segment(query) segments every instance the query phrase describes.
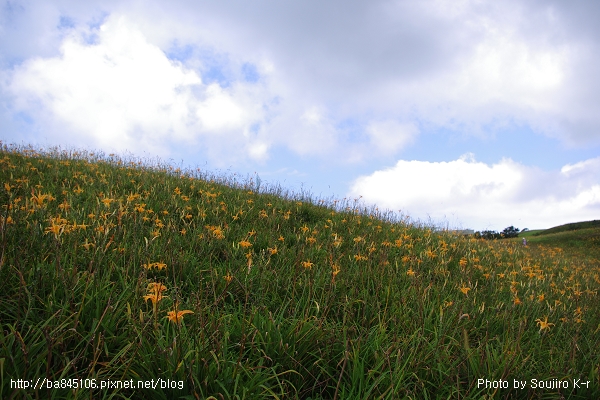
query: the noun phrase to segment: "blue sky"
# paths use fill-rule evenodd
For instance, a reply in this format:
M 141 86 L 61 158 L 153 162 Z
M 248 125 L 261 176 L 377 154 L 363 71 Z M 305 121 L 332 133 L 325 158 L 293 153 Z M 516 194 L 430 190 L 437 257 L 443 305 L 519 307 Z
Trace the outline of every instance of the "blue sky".
M 170 160 L 175 164 L 247 176 L 258 174 L 262 181 L 297 191 L 302 188 L 323 199 L 361 198 L 365 205 L 398 211 L 414 220 L 446 227 L 501 230 L 511 224 L 519 228 L 546 228 L 565 223 L 600 218 L 600 82 L 599 3 L 594 1 L 371 1 L 233 2 L 195 1 L 0 1 L 0 141 L 99 150 Z

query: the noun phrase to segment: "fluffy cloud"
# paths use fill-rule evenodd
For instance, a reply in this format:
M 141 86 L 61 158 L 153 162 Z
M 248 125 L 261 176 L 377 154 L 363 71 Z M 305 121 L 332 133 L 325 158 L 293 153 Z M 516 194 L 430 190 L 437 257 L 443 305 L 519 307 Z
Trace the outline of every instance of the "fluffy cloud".
M 385 120 L 383 121 L 373 121 L 367 126 L 366 131 L 370 138 L 372 146 L 381 154 L 393 154 L 402 149 L 410 143 L 414 141 L 419 132 L 418 128 L 414 124 L 408 123 L 402 123 L 392 120 Z
M 515 123 L 578 146 L 600 144 L 599 84 L 595 74 L 599 54 L 593 3 L 565 7 L 562 2 L 499 2 L 459 1 L 395 2 L 381 1 L 319 4 L 265 2 L 251 5 L 244 2 L 185 1 L 167 6 L 159 2 L 62 2 L 44 4 L 43 12 L 31 4 L 6 7 L 1 14 L 3 28 L 1 61 L 25 59 L 5 81 L 12 83 L 3 90 L 17 98 L 15 114 L 22 111 L 32 116 L 47 136 L 50 125 L 57 132 L 71 131 L 73 140 L 93 139 L 89 145 L 135 146 L 162 152 L 172 140 L 209 149 L 215 157 L 267 158 L 271 149 L 281 145 L 301 155 L 316 154 L 324 158 L 355 161 L 399 154 L 417 137 L 415 128 L 482 135 L 501 133 L 504 126 Z M 186 54 L 178 63 L 166 57 L 174 48 Z M 108 15 L 102 31 L 96 31 L 99 15 Z M 249 62 L 252 79 L 244 81 L 242 69 Z M 209 78 L 221 74 L 225 82 Z M 355 126 L 343 123 L 353 119 Z
M 185 68 L 180 62 L 169 60 L 161 49 L 147 41 L 143 34 L 126 17 L 112 15 L 96 30 L 72 30 L 62 43 L 59 57 L 32 58 L 16 68 L 4 88 L 13 96 L 13 111 L 46 116 L 40 123 L 55 126 L 54 135 L 63 140 L 70 135 L 75 144 L 89 144 L 106 149 L 127 150 L 137 153 L 145 151 L 167 157 L 169 147 L 173 142 L 197 146 L 201 143 L 210 143 L 210 138 L 217 137 L 222 145 L 227 143 L 230 153 L 242 152 L 247 156 L 259 159 L 265 157 L 267 144 L 250 134 L 251 126 L 262 119 L 260 93 L 249 84 L 237 83 L 225 89 L 216 83 L 205 84 L 195 71 Z
M 500 230 L 509 225 L 514 225 L 523 228 L 546 228 L 564 223 L 597 218 L 600 208 L 600 158 L 591 159 L 577 164 L 564 166 L 560 171 L 545 171 L 517 163 L 509 159 L 504 159 L 493 165 L 477 162 L 472 154 L 467 154 L 459 159 L 448 162 L 398 161 L 394 167 L 357 178 L 352 187 L 350 197 L 362 196 L 365 201 L 393 210 L 399 210 L 415 219 L 442 225 L 447 224 L 467 228 Z

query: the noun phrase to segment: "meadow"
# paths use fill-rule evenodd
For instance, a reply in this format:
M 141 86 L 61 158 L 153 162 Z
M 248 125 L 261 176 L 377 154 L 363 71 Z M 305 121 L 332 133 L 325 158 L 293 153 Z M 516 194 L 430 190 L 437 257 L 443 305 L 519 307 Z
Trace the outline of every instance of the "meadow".
M 600 263 L 593 253 L 560 247 L 560 241 L 541 241 L 530 236 L 531 245 L 524 247 L 520 239 L 484 241 L 450 231 L 439 231 L 401 216 L 362 206 L 359 199 L 315 199 L 308 193 L 291 193 L 277 185 L 261 185 L 250 177 L 214 174 L 199 170 L 182 170 L 164 163 L 79 150 L 39 149 L 0 143 L 0 352 L 1 398 L 6 399 L 403 399 L 600 398 Z
M 584 260 L 589 264 L 596 264 L 600 258 L 600 221 L 596 220 L 563 225 L 544 230 L 540 230 L 521 233 L 518 237 L 525 237 L 531 247 L 536 248 L 539 246 L 546 247 L 560 247 L 567 256 L 580 260 Z

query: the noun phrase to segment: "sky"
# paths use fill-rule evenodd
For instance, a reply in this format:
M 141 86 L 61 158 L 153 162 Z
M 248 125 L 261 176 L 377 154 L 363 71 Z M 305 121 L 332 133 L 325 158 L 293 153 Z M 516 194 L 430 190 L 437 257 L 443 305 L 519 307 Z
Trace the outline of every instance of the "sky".
M 600 62 L 600 1 L 520 1 L 448 0 L 400 1 L 386 0 L 224 1 L 54 0 L 32 1 L 0 0 L 0 140 L 5 143 L 86 150 L 163 160 L 176 166 L 247 177 L 295 192 L 308 192 L 318 199 L 357 199 L 363 205 L 397 213 L 416 222 L 450 229 L 501 230 L 507 227 L 542 229 L 571 222 L 600 219 Z

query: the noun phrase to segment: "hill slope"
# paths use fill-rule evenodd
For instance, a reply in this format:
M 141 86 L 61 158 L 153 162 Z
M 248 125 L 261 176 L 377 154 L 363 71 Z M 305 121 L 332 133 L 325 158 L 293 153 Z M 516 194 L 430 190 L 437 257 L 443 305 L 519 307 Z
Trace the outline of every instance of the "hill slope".
M 567 224 L 540 231 L 528 232 L 518 235 L 521 237 L 526 237 L 529 245 L 534 247 L 538 246 L 553 247 L 560 248 L 573 259 L 584 260 L 590 265 L 600 265 L 600 221 L 594 220 Z
M 598 397 L 600 349 L 598 344 L 600 269 L 586 267 L 552 248 L 538 254 L 512 241 L 479 241 L 449 232 L 435 232 L 362 207 L 351 201 L 317 202 L 305 194 L 297 196 L 276 187 L 258 192 L 253 182 L 220 177 L 85 152 L 40 151 L 3 145 L 0 155 L 1 246 L 0 271 L 0 357 L 4 372 L 0 398 L 37 398 L 179 398 L 278 398 L 321 399 L 433 397 L 476 398 L 496 393 L 514 398 L 566 395 L 571 398 Z M 576 390 L 532 388 L 532 379 L 590 380 L 589 386 Z M 526 389 L 498 389 L 479 379 L 500 382 L 518 379 L 528 384 Z
M 586 221 L 582 222 L 572 223 L 561 225 L 534 233 L 534 236 L 539 236 L 558 233 L 563 232 L 579 230 L 585 229 L 600 228 L 600 220 L 594 220 L 590 221 Z

